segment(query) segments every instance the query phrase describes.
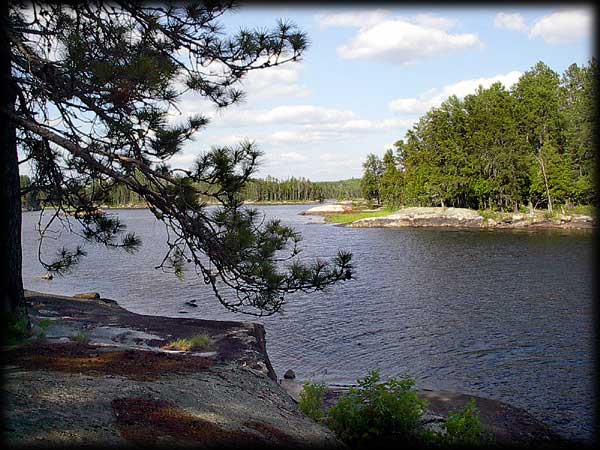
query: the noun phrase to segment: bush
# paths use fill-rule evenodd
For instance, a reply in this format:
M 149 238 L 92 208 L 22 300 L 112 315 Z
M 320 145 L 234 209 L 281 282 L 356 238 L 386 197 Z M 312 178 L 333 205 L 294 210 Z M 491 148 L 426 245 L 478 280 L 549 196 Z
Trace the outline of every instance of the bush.
M 350 388 L 349 393 L 343 396 L 336 405 L 329 410 L 328 425 L 340 439 L 351 445 L 384 439 L 393 439 L 407 441 L 417 437 L 420 427 L 420 422 L 426 406 L 426 402 L 418 397 L 414 389 L 415 382 L 412 378 L 400 381 L 392 377 L 386 382 L 380 382 L 380 372 L 376 370 L 371 372 L 363 379 L 358 379 L 359 388 Z
M 440 440 L 442 444 L 454 446 L 482 446 L 494 444 L 494 439 L 493 434 L 483 429 L 480 417 L 474 399 L 471 399 L 462 412 L 450 412 L 444 425 L 447 433 L 444 435 L 440 435 Z
M 322 383 L 313 383 L 309 382 L 304 384 L 303 389 L 300 394 L 299 408 L 309 417 L 316 421 L 321 421 L 324 416 L 323 407 L 325 399 L 326 386 Z

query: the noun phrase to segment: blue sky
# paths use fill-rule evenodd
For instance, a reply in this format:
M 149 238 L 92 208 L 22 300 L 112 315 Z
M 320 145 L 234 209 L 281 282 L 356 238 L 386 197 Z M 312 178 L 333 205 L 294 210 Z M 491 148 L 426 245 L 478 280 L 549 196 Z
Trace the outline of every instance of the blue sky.
M 218 113 L 203 100 L 186 94 L 180 108 L 182 114 L 203 113 L 211 117 L 211 124 L 170 163 L 175 167 L 188 167 L 196 154 L 213 146 L 233 145 L 243 139 L 253 140 L 264 153 L 258 176 L 305 177 L 315 181 L 343 179 L 362 176 L 361 165 L 368 153 L 382 154 L 395 141 L 403 138 L 407 130 L 426 110 L 437 105 L 452 93 L 461 97 L 472 92 L 482 83 L 485 87 L 498 80 L 509 86 L 538 61 L 543 61 L 560 74 L 572 63 L 587 64 L 593 52 L 593 10 L 589 7 L 522 7 L 497 5 L 493 7 L 466 7 L 444 8 L 375 6 L 371 7 L 262 7 L 242 8 L 224 17 L 220 22 L 232 33 L 243 27 L 273 27 L 278 19 L 290 19 L 308 34 L 311 44 L 301 62 L 254 72 L 243 82 L 248 96 L 245 102 Z

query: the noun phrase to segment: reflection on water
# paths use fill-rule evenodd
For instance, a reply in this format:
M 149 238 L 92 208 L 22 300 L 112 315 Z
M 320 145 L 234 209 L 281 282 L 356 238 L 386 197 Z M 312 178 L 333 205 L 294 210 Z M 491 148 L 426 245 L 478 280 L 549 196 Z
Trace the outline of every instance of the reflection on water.
M 590 232 L 565 233 L 557 230 L 527 232 L 426 229 L 356 229 L 314 224 L 319 218 L 296 215 L 304 206 L 274 206 L 260 208 L 269 216 L 277 216 L 304 234 L 302 257 L 332 257 L 340 247 L 353 252 L 357 278 L 323 293 L 292 295 L 283 314 L 258 320 L 266 325 L 269 355 L 278 375 L 291 367 L 300 379 L 314 379 L 334 383 L 351 383 L 373 368 L 380 368 L 384 376 L 413 376 L 421 387 L 461 391 L 502 400 L 526 409 L 570 438 L 593 439 L 593 314 L 592 310 L 593 242 Z M 36 213 L 24 213 L 24 282 L 27 289 L 64 294 L 95 290 L 133 312 L 166 316 L 237 320 L 254 320 L 224 311 L 207 287 L 191 274 L 183 281 L 154 269 L 166 252 L 164 225 L 145 210 L 122 210 L 118 212 L 130 230 L 140 234 L 145 244 L 137 256 L 88 245 L 88 255 L 72 275 L 50 281 L 41 280 L 44 271 L 37 261 Z M 49 242 L 49 250 L 63 246 L 71 237 Z M 196 298 L 199 308 L 188 308 L 183 303 Z

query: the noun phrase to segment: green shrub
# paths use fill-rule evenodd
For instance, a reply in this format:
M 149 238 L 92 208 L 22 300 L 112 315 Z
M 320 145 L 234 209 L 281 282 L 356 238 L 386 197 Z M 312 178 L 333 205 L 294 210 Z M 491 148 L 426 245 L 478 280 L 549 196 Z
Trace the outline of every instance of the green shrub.
M 470 447 L 490 445 L 494 443 L 494 439 L 493 434 L 483 429 L 482 423 L 474 399 L 471 399 L 462 412 L 450 412 L 444 425 L 447 434 L 440 435 L 440 442 L 445 445 Z
M 420 429 L 420 422 L 426 406 L 426 402 L 418 397 L 417 393 L 414 389 L 415 383 L 414 379 L 398 380 L 392 377 L 386 382 L 380 382 L 380 375 L 378 370 L 370 371 L 367 377 L 358 380 L 359 388 L 351 388 L 348 394 L 344 395 L 335 406 L 329 410 L 328 425 L 340 439 L 351 445 L 384 439 L 388 440 L 392 439 L 406 441 L 413 439 L 418 436 Z
M 326 387 L 324 383 L 316 383 L 308 382 L 304 384 L 303 389 L 300 394 L 299 408 L 309 417 L 316 421 L 321 421 L 324 416 L 323 407 L 325 399 Z

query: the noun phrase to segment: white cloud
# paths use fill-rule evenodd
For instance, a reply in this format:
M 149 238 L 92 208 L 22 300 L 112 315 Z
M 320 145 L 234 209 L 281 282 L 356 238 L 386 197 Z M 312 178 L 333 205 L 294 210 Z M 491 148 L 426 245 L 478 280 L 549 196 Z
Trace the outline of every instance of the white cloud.
M 563 10 L 544 16 L 533 25 L 529 34 L 529 38 L 541 38 L 548 43 L 555 44 L 575 41 L 583 37 L 590 36 L 593 26 L 591 13 L 586 10 Z
M 455 20 L 450 19 L 442 17 L 425 14 L 420 14 L 415 17 L 415 23 L 426 27 L 435 28 L 443 30 L 447 30 L 456 26 L 457 24 Z
M 296 162 L 302 161 L 306 161 L 308 158 L 304 155 L 297 152 L 286 152 L 284 153 L 270 153 L 266 155 L 266 159 L 273 161 Z
M 292 105 L 288 106 L 280 106 L 267 110 L 245 110 L 241 109 L 224 111 L 222 116 L 222 120 L 215 119 L 214 126 L 242 126 L 263 125 L 278 124 L 276 125 L 291 124 L 296 124 L 329 123 L 355 119 L 356 117 L 352 111 L 347 111 L 310 105 Z
M 212 120 L 216 114 L 216 108 L 214 104 L 198 94 L 189 92 L 184 94 L 177 103 L 176 108 L 170 106 L 168 116 L 170 122 L 174 123 L 199 114 L 204 116 Z
M 339 13 L 321 14 L 317 16 L 317 20 L 322 28 L 329 27 L 350 27 L 363 28 L 372 26 L 385 20 L 390 15 L 390 11 L 378 9 L 377 10 L 367 11 L 351 11 Z
M 505 87 L 509 88 L 518 81 L 523 72 L 513 71 L 506 74 L 502 74 L 491 77 L 465 80 L 449 85 L 444 86 L 440 89 L 432 89 L 423 93 L 418 98 L 401 98 L 393 100 L 388 104 L 391 110 L 404 115 L 420 115 L 425 113 L 433 107 L 437 107 L 446 99 L 451 95 L 455 95 L 460 98 L 475 92 L 480 85 L 484 88 L 488 88 L 493 84 L 500 81 Z
M 352 136 L 337 131 L 329 130 L 314 130 L 296 129 L 270 133 L 263 135 L 260 141 L 266 144 L 289 144 L 300 145 L 313 144 L 318 142 L 337 141 L 351 138 Z
M 350 43 L 338 47 L 338 55 L 344 59 L 373 58 L 403 64 L 409 64 L 423 58 L 481 46 L 482 44 L 477 35 L 472 33 L 454 34 L 448 33 L 444 28 L 450 25 L 451 21 L 440 18 L 433 18 L 429 16 L 420 16 L 420 23 L 414 23 L 402 18 L 389 19 L 369 27 L 362 27 Z
M 356 119 L 332 123 L 311 124 L 305 125 L 305 129 L 333 130 L 342 131 L 368 131 L 368 132 L 380 130 L 407 128 L 412 124 L 413 121 L 394 118 L 378 121 L 363 119 Z
M 256 98 L 290 97 L 301 98 L 310 96 L 311 92 L 309 88 L 304 85 L 299 83 L 300 73 L 303 69 L 303 65 L 299 63 L 289 63 L 284 65 L 249 72 L 242 81 L 242 86 L 249 97 Z
M 522 15 L 518 13 L 505 13 L 501 12 L 496 15 L 494 22 L 494 26 L 497 28 L 511 29 L 512 30 L 523 32 L 527 31 L 528 28 L 524 21 L 524 19 Z

